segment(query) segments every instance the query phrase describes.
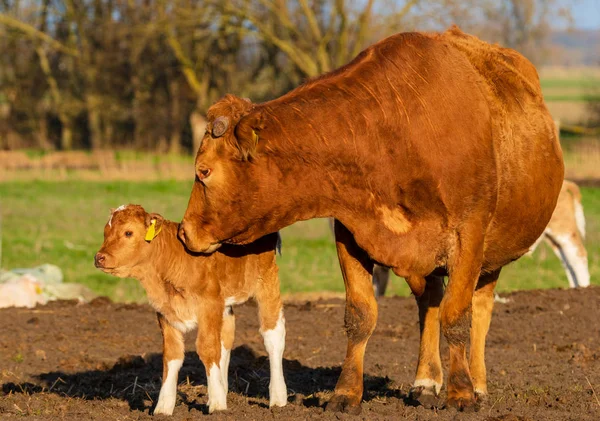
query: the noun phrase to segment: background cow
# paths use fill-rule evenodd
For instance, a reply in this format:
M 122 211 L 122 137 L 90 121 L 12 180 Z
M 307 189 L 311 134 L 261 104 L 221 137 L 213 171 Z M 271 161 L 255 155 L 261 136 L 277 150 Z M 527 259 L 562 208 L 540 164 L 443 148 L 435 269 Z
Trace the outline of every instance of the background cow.
M 413 396 L 438 393 L 442 380 L 441 363 L 433 350 L 439 346 L 440 323 L 450 349 L 447 404 L 461 409 L 473 406 L 487 390 L 484 350 L 493 302 L 493 289 L 503 266 L 525 254 L 548 225 L 564 178 L 562 153 L 551 118 L 544 103 L 537 74 L 531 63 L 514 51 L 485 43 L 454 28 L 442 34 L 402 33 L 385 39 L 366 49 L 349 64 L 329 74 L 310 81 L 278 99 L 257 105 L 229 95 L 209 108 L 207 132 L 196 156 L 196 178 L 179 235 L 190 250 L 211 252 L 224 243 L 245 244 L 294 222 L 317 217 L 335 217 L 336 245 L 346 288 L 347 355 L 329 409 L 359 412 L 363 390 L 363 363 L 365 348 L 378 318 L 371 280 L 374 262 L 390 267 L 399 276 L 404 277 L 419 300 L 422 342 Z M 450 275 L 442 300 L 440 276 Z M 470 326 L 470 362 L 465 358 Z
M 140 205 L 127 205 L 114 210 L 104 230 L 104 243 L 95 257 L 95 265 L 105 272 L 121 277 L 132 277 L 139 280 L 147 293 L 149 302 L 156 310 L 163 338 L 163 382 L 154 414 L 171 415 L 176 402 L 178 374 L 184 359 L 184 333 L 198 327 L 196 348 L 207 374 L 209 412 L 227 409 L 228 373 L 229 359 L 234 340 L 235 320 L 231 305 L 243 303 L 253 296 L 257 300 L 262 335 L 269 357 L 271 376 L 269 388 L 270 406 L 284 406 L 287 402 L 287 391 L 282 370 L 282 359 L 285 343 L 285 324 L 280 296 L 278 270 L 275 261 L 275 252 L 279 242 L 279 234 L 270 234 L 245 247 L 226 247 L 211 255 L 195 255 L 186 250 L 177 237 L 178 223 L 166 220 L 157 213 L 148 214 Z

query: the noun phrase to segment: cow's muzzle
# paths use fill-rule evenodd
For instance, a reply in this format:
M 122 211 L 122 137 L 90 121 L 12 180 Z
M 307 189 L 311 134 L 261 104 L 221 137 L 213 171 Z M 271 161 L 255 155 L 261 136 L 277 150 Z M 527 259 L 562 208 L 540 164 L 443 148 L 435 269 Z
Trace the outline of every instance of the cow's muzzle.
M 178 231 L 178 236 L 187 249 L 193 252 L 204 253 L 209 254 L 217 250 L 221 245 L 221 243 L 212 238 L 208 233 L 204 232 L 202 236 L 198 235 L 197 234 L 191 225 L 184 220 L 180 223 Z
M 100 252 L 98 252 L 95 256 L 94 261 L 95 267 L 98 268 L 103 269 L 106 261 L 106 255 Z

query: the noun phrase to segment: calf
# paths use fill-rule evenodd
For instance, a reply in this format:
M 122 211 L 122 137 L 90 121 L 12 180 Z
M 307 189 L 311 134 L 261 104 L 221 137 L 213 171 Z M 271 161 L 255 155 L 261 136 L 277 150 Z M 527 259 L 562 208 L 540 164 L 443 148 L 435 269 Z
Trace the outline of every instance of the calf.
M 126 205 L 114 210 L 104 229 L 104 243 L 95 257 L 95 265 L 104 272 L 120 277 L 132 277 L 139 280 L 147 293 L 149 302 L 156 310 L 163 338 L 163 381 L 154 414 L 172 414 L 176 401 L 178 373 L 184 360 L 184 333 L 198 327 L 196 346 L 197 352 L 206 369 L 207 375 L 209 412 L 227 409 L 226 398 L 228 387 L 228 365 L 234 338 L 235 321 L 231 306 L 242 303 L 252 297 L 257 300 L 262 335 L 269 356 L 271 375 L 269 390 L 270 406 L 284 406 L 287 402 L 287 391 L 282 370 L 282 358 L 285 342 L 285 323 L 279 289 L 278 271 L 275 260 L 280 239 L 278 233 L 267 235 L 248 245 L 223 247 L 216 253 L 207 255 L 189 252 L 177 238 L 178 224 L 167 220 L 155 213 L 148 214 L 140 205 Z

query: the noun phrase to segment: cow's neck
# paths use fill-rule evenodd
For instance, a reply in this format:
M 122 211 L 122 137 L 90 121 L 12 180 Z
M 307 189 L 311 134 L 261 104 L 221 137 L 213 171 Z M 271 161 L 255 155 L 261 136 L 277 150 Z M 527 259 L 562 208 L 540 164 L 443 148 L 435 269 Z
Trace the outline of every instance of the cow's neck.
M 349 226 L 357 222 L 355 216 L 369 211 L 373 205 L 375 198 L 373 187 L 369 185 L 369 174 L 364 173 L 365 169 L 356 163 L 362 160 L 361 153 L 365 150 L 339 141 L 343 133 L 323 133 L 316 139 L 313 126 L 299 119 L 292 125 L 295 129 L 293 135 L 277 132 L 267 134 L 273 138 L 264 150 L 270 161 L 267 171 L 273 175 L 273 166 L 279 170 L 279 182 L 273 190 L 278 197 L 274 201 L 284 205 L 278 210 L 281 218 L 279 227 L 272 227 L 279 229 L 296 221 L 324 217 L 334 217 Z

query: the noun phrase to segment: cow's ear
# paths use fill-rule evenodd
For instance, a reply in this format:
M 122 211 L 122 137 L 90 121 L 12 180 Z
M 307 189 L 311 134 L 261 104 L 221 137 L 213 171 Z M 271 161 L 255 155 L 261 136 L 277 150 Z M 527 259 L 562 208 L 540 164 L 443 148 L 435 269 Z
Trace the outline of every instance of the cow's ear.
M 146 213 L 145 223 L 147 230 L 145 240 L 149 242 L 153 240 L 160 232 L 162 228 L 163 224 L 165 220 L 160 214 L 156 213 Z
M 252 159 L 255 155 L 257 146 L 260 141 L 261 132 L 265 127 L 265 123 L 262 111 L 256 110 L 242 118 L 235 128 L 235 134 L 236 146 L 240 154 L 240 159 L 247 161 Z

